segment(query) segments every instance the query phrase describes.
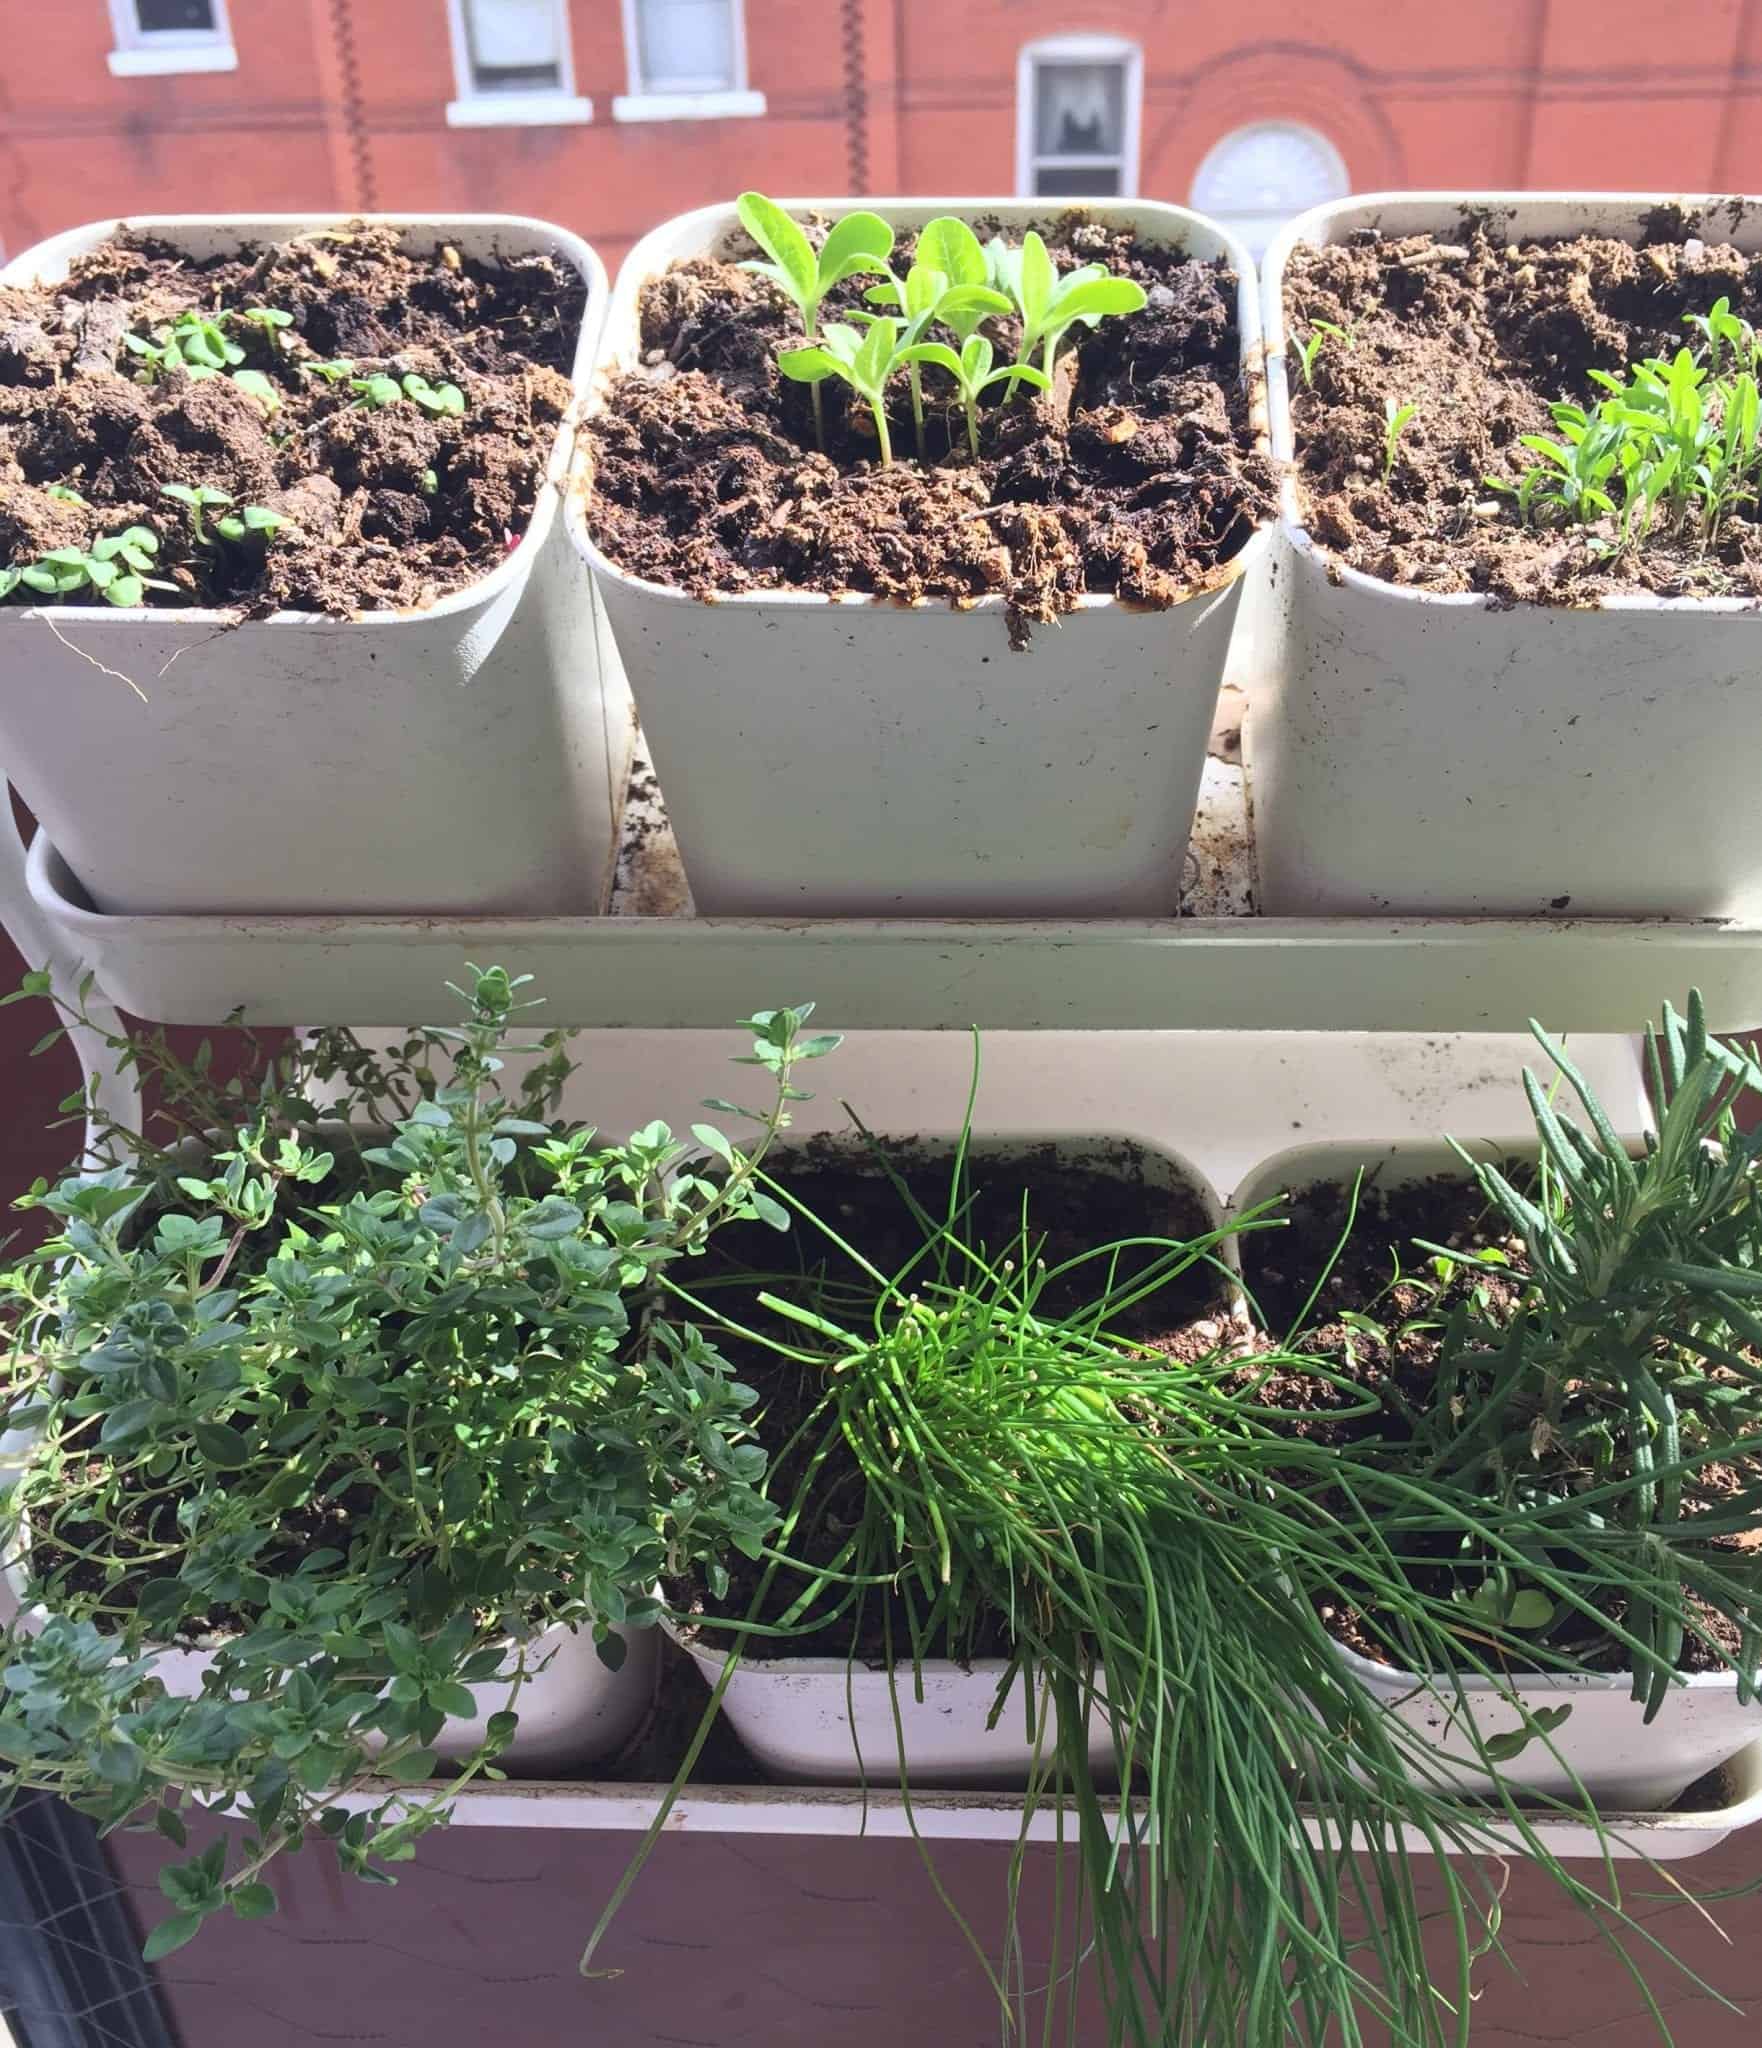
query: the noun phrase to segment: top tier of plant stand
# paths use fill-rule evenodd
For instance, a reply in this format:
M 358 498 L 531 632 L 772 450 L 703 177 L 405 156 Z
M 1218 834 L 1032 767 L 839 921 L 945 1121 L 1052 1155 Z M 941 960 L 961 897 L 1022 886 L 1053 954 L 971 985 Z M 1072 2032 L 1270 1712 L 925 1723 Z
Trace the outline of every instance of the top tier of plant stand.
M 1252 857 L 1240 769 L 1214 760 L 1208 771 L 1179 915 L 1162 921 L 805 921 L 694 917 L 666 824 L 639 770 L 611 910 L 601 918 L 97 915 L 41 836 L 27 853 L 10 827 L 0 834 L 0 916 L 28 958 L 68 975 L 93 969 L 101 992 L 129 1014 L 163 1023 L 213 1024 L 237 1012 L 245 1022 L 387 1026 L 448 1021 L 456 1001 L 445 989 L 468 958 L 534 973 L 556 1021 L 591 1027 L 720 1027 L 761 1000 L 814 999 L 825 1022 L 844 1028 L 920 1028 L 1441 1032 L 1521 1031 L 1537 1015 L 1561 1032 L 1633 1032 L 1666 999 L 1700 988 L 1715 1028 L 1742 1030 L 1762 1019 L 1762 926 L 1703 921 L 1585 919 L 1269 918 L 1252 914 Z

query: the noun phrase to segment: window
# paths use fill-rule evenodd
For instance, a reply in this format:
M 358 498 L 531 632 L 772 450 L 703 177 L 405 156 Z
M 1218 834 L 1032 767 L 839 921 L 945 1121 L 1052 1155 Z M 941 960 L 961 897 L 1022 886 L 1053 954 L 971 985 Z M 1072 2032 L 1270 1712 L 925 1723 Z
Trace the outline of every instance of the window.
M 591 101 L 576 94 L 568 0 L 449 0 L 449 20 L 458 97 L 447 106 L 447 120 L 453 126 L 522 125 L 581 122 L 591 119 Z
M 1117 38 L 1072 36 L 1049 39 L 1025 46 L 1018 61 L 1017 153 L 1016 184 L 1018 194 L 1037 197 L 1098 197 L 1135 195 L 1137 189 L 1142 61 L 1137 45 Z
M 133 76 L 237 69 L 237 62 L 225 0 L 109 0 L 115 44 L 107 61 L 113 75 Z
M 1201 163 L 1192 188 L 1191 205 L 1233 230 L 1258 260 L 1286 220 L 1315 205 L 1346 196 L 1350 188 L 1345 163 L 1331 142 L 1313 129 L 1291 122 L 1266 121 L 1239 128 L 1217 142 Z
M 613 100 L 613 118 L 624 121 L 718 118 L 763 115 L 766 105 L 763 94 L 748 90 L 743 0 L 622 0 L 629 92 Z

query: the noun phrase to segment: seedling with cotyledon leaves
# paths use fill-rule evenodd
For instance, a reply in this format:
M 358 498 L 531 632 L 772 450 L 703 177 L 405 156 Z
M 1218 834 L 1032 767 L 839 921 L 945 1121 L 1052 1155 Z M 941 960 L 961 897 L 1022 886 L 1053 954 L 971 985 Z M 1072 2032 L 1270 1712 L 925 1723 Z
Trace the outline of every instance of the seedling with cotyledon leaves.
M 850 385 L 870 404 L 883 467 L 891 465 L 892 453 L 885 404 L 885 390 L 890 377 L 903 364 L 900 323 L 884 315 L 872 320 L 866 334 L 842 322 L 828 322 L 817 343 L 781 353 L 777 367 L 785 377 L 814 386 L 817 399 L 819 384 L 833 375 Z
M 182 504 L 188 509 L 193 539 L 198 547 L 207 547 L 215 537 L 232 542 L 242 541 L 250 534 L 271 535 L 286 522 L 284 516 L 260 505 L 246 505 L 236 514 L 227 513 L 213 519 L 211 530 L 207 519 L 211 512 L 234 503 L 233 494 L 211 486 L 195 486 L 174 483 L 161 486 L 161 494 Z
M 1016 365 L 1028 365 L 1038 349 L 1044 374 L 1050 381 L 1059 343 L 1077 322 L 1092 326 L 1105 316 L 1134 313 L 1147 305 L 1146 292 L 1133 280 L 1112 276 L 1099 264 L 1086 264 L 1060 276 L 1042 237 L 1030 229 L 1017 248 L 996 237 L 987 245 L 993 283 L 1012 300 L 1023 324 Z
M 364 377 L 347 377 L 351 387 L 358 395 L 354 403 L 359 409 L 378 410 L 407 399 L 432 415 L 446 417 L 460 417 L 466 408 L 464 394 L 458 385 L 448 381 L 436 386 L 417 372 L 407 373 L 401 378 L 379 371 Z M 339 363 L 308 366 L 331 381 L 337 381 L 353 369 L 353 364 Z
M 158 538 L 150 528 L 136 524 L 118 534 L 98 539 L 89 550 L 69 547 L 51 551 L 32 563 L 0 568 L 0 601 L 21 587 L 43 595 L 72 599 L 89 590 L 116 607 L 140 606 L 148 589 L 172 591 L 178 586 L 149 574 L 157 566 Z
M 994 368 L 994 349 L 988 338 L 974 333 L 966 339 L 959 354 L 941 343 L 920 343 L 902 352 L 913 365 L 927 363 L 946 370 L 954 380 L 965 413 L 969 450 L 975 460 L 979 456 L 978 405 L 985 391 L 999 382 L 1026 381 L 1044 390 L 1050 383 L 1044 372 L 1030 365 L 1012 364 Z
M 926 459 L 921 381 L 921 359 L 912 353 L 932 325 L 946 326 L 963 346 L 986 316 L 1009 313 L 1012 302 L 988 285 L 989 269 L 983 248 L 969 226 L 955 217 L 941 216 L 927 223 L 919 235 L 913 265 L 903 281 L 892 274 L 864 294 L 871 304 L 895 306 L 906 318 L 900 346 L 910 369 L 910 389 L 919 460 Z
M 269 308 L 254 308 L 240 317 L 224 311 L 209 315 L 187 310 L 173 321 L 156 325 L 148 336 L 126 332 L 123 345 L 141 361 L 136 380 L 152 384 L 175 370 L 195 381 L 230 374 L 230 381 L 270 412 L 280 409 L 282 399 L 273 382 L 261 371 L 237 366 L 245 363 L 245 351 L 227 336 L 226 327 L 234 318 L 243 318 L 261 327 L 274 347 L 281 329 L 291 323 L 291 315 Z

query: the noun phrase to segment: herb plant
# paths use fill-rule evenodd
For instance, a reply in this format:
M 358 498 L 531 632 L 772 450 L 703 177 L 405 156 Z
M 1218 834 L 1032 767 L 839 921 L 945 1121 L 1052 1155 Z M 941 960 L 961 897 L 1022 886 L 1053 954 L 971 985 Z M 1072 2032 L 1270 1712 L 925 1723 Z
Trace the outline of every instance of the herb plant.
M 1497 1942 L 1500 1880 L 1476 1872 L 1504 1837 L 1602 1927 L 1631 1931 L 1620 1904 L 1556 1859 L 1508 1788 L 1485 1809 L 1455 1803 L 1426 1768 L 1424 1742 L 1365 1693 L 1328 1633 L 1322 1609 L 1368 1598 L 1390 1603 L 1426 1654 L 1496 1675 L 1519 1641 L 1507 1616 L 1479 1613 L 1465 1643 L 1461 1605 L 1416 1591 L 1401 1556 L 1409 1524 L 1450 1531 L 1512 1564 L 1522 1559 L 1522 1518 L 1441 1481 L 1429 1482 L 1300 1436 L 1262 1391 L 1293 1358 L 1218 1352 L 1189 1364 L 1143 1354 L 1114 1330 L 1127 1309 L 1215 1251 L 1220 1238 L 1107 1247 L 1047 1270 L 1029 1220 L 1015 1245 L 981 1250 L 964 1235 L 965 1196 L 958 1164 L 945 1213 L 918 1215 L 924 1248 L 896 1273 L 871 1266 L 830 1218 L 801 1215 L 841 1277 L 803 1291 L 753 1276 L 746 1297 L 700 1289 L 689 1305 L 773 1356 L 809 1388 L 810 1413 L 773 1455 L 772 1496 L 782 1515 L 763 1581 L 744 1614 L 719 1607 L 714 1629 L 734 1644 L 710 1716 L 749 1637 L 777 1657 L 793 1632 L 849 1631 L 853 1645 L 884 1645 L 902 1708 L 927 1657 L 966 1655 L 983 1625 L 1005 1625 L 1015 1648 L 994 1709 L 1028 1728 L 1037 1752 L 1022 1825 L 1056 1806 L 1060 1838 L 1079 1850 L 1077 1893 L 1058 1913 L 1070 1947 L 1035 1966 L 1050 1985 L 1042 2039 L 1059 2038 L 1055 1993 L 1086 1963 L 1100 1980 L 1107 2048 L 1268 2048 L 1376 2038 L 1420 2048 L 1465 2040 L 1477 1959 Z M 1090 1773 L 1087 1725 L 1096 1714 L 1108 1730 L 1125 1799 L 1111 1816 Z M 1468 1737 L 1489 1771 L 1558 1724 L 1541 1713 L 1497 1748 Z M 1029 2038 L 1019 1980 L 994 1972 L 1006 2038 Z M 668 1815 L 669 1797 L 589 1943 L 584 1970 Z M 1430 1917 L 1453 1929 L 1443 1970 L 1424 1939 Z M 1409 1844 L 1423 1845 L 1434 1902 L 1422 1903 Z M 1339 1392 L 1365 1414 L 1375 1400 L 1340 1381 Z M 1054 1313 L 1053 1288 L 1082 1305 Z M 1003 1953 L 1022 1956 L 1013 1925 Z
M 161 486 L 162 494 L 184 505 L 188 510 L 193 540 L 198 547 L 207 547 L 213 537 L 236 543 L 253 534 L 270 536 L 286 523 L 284 516 L 262 506 L 247 505 L 236 514 L 224 513 L 214 519 L 210 531 L 208 514 L 235 502 L 233 494 L 212 486 L 191 486 L 175 483 Z
M 750 1057 L 774 1083 L 750 1150 L 701 1125 L 692 1148 L 655 1123 L 619 1143 L 520 1114 L 501 1091 L 523 981 L 495 968 L 473 972 L 461 1027 L 413 1039 L 381 1065 L 357 1048 L 343 1060 L 350 1098 L 407 1105 L 382 1144 L 315 1121 L 284 1089 L 197 1158 L 126 1163 L 31 1194 L 59 1230 L 0 1274 L 9 1338 L 3 1425 L 15 1434 L 0 1525 L 21 1609 L 4 1636 L 0 1734 L 10 1790 L 45 1787 L 111 1826 L 147 1816 L 177 1845 L 191 1805 L 240 1817 L 243 1836 L 166 1869 L 161 1883 L 176 1910 L 149 1936 L 148 1956 L 167 1954 L 224 1907 L 245 1918 L 275 1909 L 267 1875 L 279 1855 L 322 1833 L 351 1872 L 380 1882 L 450 1810 L 458 1784 L 495 1774 L 553 1627 L 590 1630 L 609 1664 L 620 1660 L 619 1628 L 649 1621 L 656 1575 L 735 1548 L 757 1555 L 776 1517 L 756 1490 L 765 1461 L 748 1436 L 749 1395 L 697 1329 L 669 1317 L 654 1296 L 660 1274 L 729 1216 L 786 1220 L 754 1180 L 764 1149 L 787 1122 L 797 1068 L 837 1042 L 804 1034 L 807 1008 L 757 1013 Z M 427 1786 L 445 1719 L 480 1711 L 473 1687 L 500 1702 L 456 1780 Z M 164 1645 L 204 1647 L 212 1662 L 196 1698 L 161 1682 Z M 342 1801 L 372 1780 L 372 1804 L 352 1813 Z M 431 1073 L 432 1049 L 455 1055 L 450 1076 Z
M 144 525 L 135 525 L 116 535 L 100 537 L 88 551 L 70 547 L 52 551 L 32 563 L 0 569 L 0 601 L 21 587 L 46 595 L 73 598 L 89 590 L 118 608 L 141 605 L 148 589 L 173 591 L 178 586 L 149 573 L 157 565 L 158 535 Z

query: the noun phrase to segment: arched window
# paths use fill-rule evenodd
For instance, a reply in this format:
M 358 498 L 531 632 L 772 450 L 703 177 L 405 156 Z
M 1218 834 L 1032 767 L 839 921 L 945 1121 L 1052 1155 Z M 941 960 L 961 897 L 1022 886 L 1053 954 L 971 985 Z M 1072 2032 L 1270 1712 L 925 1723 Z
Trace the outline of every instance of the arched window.
M 1142 63 L 1137 44 L 1115 37 L 1073 35 L 1050 38 L 1024 46 L 1018 58 L 1016 190 L 1034 198 L 1131 196 L 1137 193 Z
M 1258 258 L 1287 220 L 1312 206 L 1347 195 L 1350 185 L 1345 163 L 1334 145 L 1316 130 L 1290 121 L 1264 121 L 1241 127 L 1218 141 L 1202 161 L 1192 186 L 1191 205 L 1231 228 Z

